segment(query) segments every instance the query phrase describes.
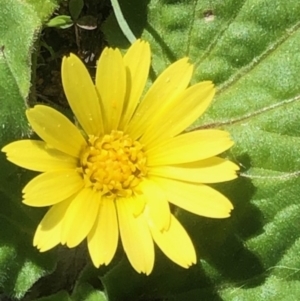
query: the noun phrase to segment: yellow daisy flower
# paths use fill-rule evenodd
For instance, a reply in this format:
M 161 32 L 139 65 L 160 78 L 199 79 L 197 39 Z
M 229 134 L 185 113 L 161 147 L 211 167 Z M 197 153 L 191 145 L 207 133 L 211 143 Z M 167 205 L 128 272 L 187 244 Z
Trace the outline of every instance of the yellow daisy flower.
M 62 82 L 66 96 L 77 121 L 77 126 L 59 112 L 47 106 L 39 105 L 27 110 L 27 117 L 33 129 L 44 141 L 24 140 L 13 142 L 2 149 L 7 155 L 8 160 L 22 167 L 42 173 L 29 182 L 23 190 L 25 204 L 38 207 L 51 206 L 37 228 L 33 243 L 42 253 L 60 244 L 75 247 L 86 238 L 89 252 L 95 266 L 108 265 L 114 256 L 120 238 L 129 262 L 138 273 L 150 274 L 154 264 L 154 242 L 172 261 L 185 268 L 196 262 L 195 250 L 191 240 L 185 230 L 170 210 L 170 203 L 196 214 L 213 218 L 224 218 L 229 216 L 233 206 L 227 198 L 206 184 L 227 181 L 236 178 L 237 166 L 231 162 L 215 156 L 231 147 L 233 143 L 226 131 L 206 129 L 181 134 L 189 126 L 204 112 L 211 102 L 215 92 L 212 82 L 207 81 L 188 87 L 194 67 L 184 58 L 172 64 L 159 76 L 139 103 L 148 75 L 150 64 L 150 48 L 148 43 L 138 39 L 123 57 L 118 49 L 106 48 L 101 55 L 97 65 L 95 85 L 81 60 L 72 53 L 62 61 Z

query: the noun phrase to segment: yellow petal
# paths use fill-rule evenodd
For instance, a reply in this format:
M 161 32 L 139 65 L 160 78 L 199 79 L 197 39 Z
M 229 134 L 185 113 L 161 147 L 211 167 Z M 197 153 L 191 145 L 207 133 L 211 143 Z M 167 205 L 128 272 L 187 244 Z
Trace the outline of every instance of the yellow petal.
M 68 207 L 72 201 L 72 198 L 70 198 L 58 204 L 57 204 L 50 208 L 38 226 L 34 236 L 33 245 L 35 246 L 42 252 L 46 251 L 54 247 L 60 243 L 61 233 L 61 228 L 62 222 Z
M 126 70 L 126 94 L 123 112 L 120 124 L 120 128 L 124 128 L 128 123 L 132 116 L 137 106 L 144 88 L 145 84 L 147 80 L 149 71 L 151 55 L 149 43 L 145 42 L 146 41 L 137 40 L 128 50 L 123 58 Z
M 30 140 L 21 140 L 9 144 L 4 147 L 1 151 L 5 152 L 9 161 L 17 165 L 27 169 L 41 172 L 57 170 L 58 169 L 76 169 L 78 159 L 75 158 L 59 151 L 58 150 L 47 147 L 46 143 L 42 141 Z
M 192 76 L 193 66 L 188 63 L 188 58 L 179 60 L 168 67 L 157 79 L 151 87 L 138 107 L 132 119 L 128 125 L 126 132 L 134 139 L 139 138 L 145 131 L 148 128 L 152 125 L 153 121 L 157 119 L 157 114 L 161 113 L 162 116 L 164 111 L 167 108 L 170 102 L 186 89 Z
M 70 205 L 68 209 L 62 225 L 62 231 L 61 242 L 71 248 L 76 246 L 87 236 L 94 224 L 97 216 L 100 202 L 100 194 L 96 191 L 89 188 L 85 188 L 80 191 L 76 196 Z
M 149 147 L 150 147 L 166 139 L 176 136 L 182 132 L 204 113 L 211 102 L 215 93 L 215 89 L 213 83 L 209 81 L 205 81 L 188 88 L 170 103 L 169 107 L 164 111 L 163 116 L 157 116 L 156 120 L 152 123 L 151 127 L 147 128 L 145 134 L 141 137 L 141 142 Z
M 166 230 L 169 228 L 171 215 L 169 205 L 166 194 L 164 192 L 156 183 L 150 180 L 145 179 L 139 184 L 139 189 L 141 189 L 146 199 L 147 204 L 146 207 L 146 213 L 148 221 L 151 220 L 159 230 Z
M 239 167 L 230 161 L 221 158 L 215 157 L 195 162 L 188 163 L 171 166 L 155 166 L 150 168 L 148 174 L 151 175 L 173 179 L 191 182 L 200 183 L 215 183 L 227 181 L 234 179 L 237 177 L 236 171 L 239 170 Z
M 152 177 L 152 180 L 156 182 L 165 192 L 168 196 L 169 202 L 175 205 L 193 213 L 199 215 L 207 217 L 216 218 L 222 218 L 229 217 L 231 211 L 233 207 L 229 200 L 223 195 L 214 189 L 206 185 L 200 184 L 194 184 L 168 179 L 156 177 Z
M 79 157 L 82 148 L 86 146 L 86 142 L 78 129 L 63 115 L 57 111 L 49 107 L 42 105 L 38 105 L 31 109 L 27 110 L 26 113 L 28 119 L 33 129 L 49 146 L 49 147 L 54 148 L 74 157 Z
M 219 130 L 202 130 L 191 132 L 169 139 L 146 151 L 148 159 L 147 164 L 150 166 L 178 164 L 197 161 L 209 158 L 221 153 L 230 148 L 233 144 L 228 132 Z
M 146 222 L 144 215 L 140 214 L 138 217 L 134 217 L 132 213 L 135 210 L 131 207 L 134 207 L 134 198 L 128 198 L 124 199 L 120 199 L 116 200 L 118 216 L 120 232 L 123 247 L 126 254 L 131 264 L 135 270 L 139 273 L 144 273 L 149 276 L 153 268 L 154 262 L 154 246 L 151 234 L 150 233 L 149 228 Z
M 133 216 L 136 217 L 142 213 L 144 211 L 146 203 L 146 199 L 144 195 L 140 192 L 135 194 L 134 202 L 133 206 L 131 206 Z
M 105 48 L 102 53 L 98 62 L 96 74 L 96 87 L 101 99 L 101 104 L 103 107 L 103 111 L 104 125 L 106 132 L 110 133 L 113 129 L 117 131 L 120 120 L 123 108 L 124 101 L 125 97 L 126 87 L 126 75 L 125 68 L 122 56 L 119 50 L 110 48 Z
M 80 175 L 74 170 L 59 170 L 47 172 L 37 176 L 26 185 L 23 190 L 24 195 L 23 198 L 24 198 L 23 202 L 27 205 L 38 207 L 48 206 L 53 205 L 62 201 L 66 199 L 72 195 L 76 193 L 82 188 L 84 183 Z
M 61 70 L 63 88 L 71 108 L 81 126 L 88 135 L 94 135 L 98 136 L 104 133 L 103 128 L 101 112 L 99 99 L 97 95 L 95 87 L 87 69 L 80 59 L 75 55 L 71 53 L 70 55 L 63 58 Z
M 90 255 L 95 266 L 98 267 L 103 264 L 108 265 L 112 259 L 116 251 L 118 243 L 118 225 L 115 205 L 113 200 L 103 198 L 101 201 L 99 211 L 94 225 L 88 236 L 88 247 Z
M 151 232 L 154 240 L 157 245 L 170 259 L 182 267 L 187 268 L 192 265 L 196 263 L 196 255 L 194 247 L 192 242 L 190 238 L 185 230 L 175 217 L 171 214 L 171 220 L 169 229 L 166 231 L 160 231 L 156 228 L 150 225 Z

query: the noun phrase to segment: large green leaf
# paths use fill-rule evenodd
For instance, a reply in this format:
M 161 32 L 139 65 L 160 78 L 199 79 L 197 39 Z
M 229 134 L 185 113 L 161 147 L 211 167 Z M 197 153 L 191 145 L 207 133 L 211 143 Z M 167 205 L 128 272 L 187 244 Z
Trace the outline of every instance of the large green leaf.
M 176 300 L 296 300 L 300 290 L 300 239 L 300 150 L 300 53 L 300 2 L 281 0 L 226 0 L 222 1 L 166 0 L 152 0 L 149 5 L 142 38 L 149 40 L 152 48 L 154 73 L 159 74 L 170 62 L 187 55 L 195 65 L 194 82 L 213 79 L 218 89 L 214 102 L 205 115 L 196 122 L 195 127 L 215 127 L 229 130 L 236 144 L 227 155 L 241 166 L 241 174 L 239 180 L 215 186 L 231 199 L 235 207 L 232 217 L 226 220 L 214 220 L 202 218 L 181 211 L 177 214 L 188 230 L 197 248 L 200 263 L 186 272 L 172 266 L 166 270 L 161 268 L 163 260 L 160 255 L 153 275 L 147 278 L 133 274 L 117 282 L 117 275 L 128 273 L 129 268 L 125 262 L 102 278 L 112 300 L 118 300 L 124 296 L 128 299 L 133 296 L 169 297 Z M 112 29 L 117 30 L 116 19 L 112 16 L 103 27 L 107 38 L 112 46 L 126 46 L 125 38 L 115 40 Z M 121 1 L 125 16 L 134 33 L 138 34 L 134 17 L 128 11 L 135 6 L 136 0 Z
M 30 89 L 31 69 L 31 55 L 34 50 L 34 43 L 43 24 L 57 6 L 58 0 L 47 0 L 43 1 L 35 0 L 20 1 L 10 0 L 1 0 L 0 19 L 0 112 L 0 147 L 11 141 L 29 136 L 30 132 L 25 115 L 26 104 Z M 0 154 L 0 201 L 1 205 L 0 218 L 0 291 L 14 298 L 20 299 L 38 279 L 54 269 L 54 262 L 52 254 L 43 255 L 33 248 L 32 243 L 33 235 L 37 224 L 36 219 L 41 218 L 42 212 L 35 211 L 21 204 L 21 192 L 24 185 L 32 175 L 23 171 L 5 160 L 4 154 Z
M 0 45 L 1 49 L 0 56 L 0 100 L 1 104 L 0 113 L 1 122 L 0 143 L 1 145 L 10 140 L 28 135 L 29 129 L 24 115 L 25 105 L 29 92 L 30 87 L 31 67 L 31 54 L 34 50 L 33 45 L 43 21 L 50 15 L 57 4 L 58 0 L 48 0 L 44 1 L 32 0 L 24 1 L 2 0 L 0 14 Z

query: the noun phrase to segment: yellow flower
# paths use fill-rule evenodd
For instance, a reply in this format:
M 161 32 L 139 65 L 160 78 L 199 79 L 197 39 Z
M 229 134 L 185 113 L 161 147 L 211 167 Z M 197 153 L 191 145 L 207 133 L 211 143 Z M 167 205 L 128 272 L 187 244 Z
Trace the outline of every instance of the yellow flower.
M 172 64 L 160 75 L 139 103 L 148 75 L 150 63 L 150 48 L 148 43 L 138 40 L 129 49 L 123 58 L 118 49 L 105 48 L 98 62 L 95 85 L 81 60 L 72 53 L 62 61 L 62 82 L 66 96 L 77 121 L 77 126 L 59 112 L 47 106 L 39 105 L 25 112 L 33 129 L 44 141 L 24 140 L 13 142 L 2 149 L 7 155 L 8 160 L 22 167 L 42 173 L 29 182 L 23 190 L 25 204 L 38 207 L 51 206 L 37 228 L 33 243 L 42 253 L 61 243 L 71 248 L 77 246 L 86 238 L 90 255 L 95 266 L 108 265 L 116 252 L 119 236 L 129 261 L 137 272 L 150 274 L 154 264 L 154 242 L 172 261 L 185 268 L 196 262 L 196 255 L 192 242 L 185 230 L 170 210 L 170 203 L 201 216 L 216 218 L 228 217 L 233 207 L 227 198 L 206 184 L 227 181 L 236 178 L 237 166 L 231 162 L 215 156 L 234 145 L 228 133 L 220 130 L 206 129 L 180 134 L 203 113 L 211 102 L 215 92 L 213 84 L 207 81 L 188 87 L 194 67 L 184 58 Z

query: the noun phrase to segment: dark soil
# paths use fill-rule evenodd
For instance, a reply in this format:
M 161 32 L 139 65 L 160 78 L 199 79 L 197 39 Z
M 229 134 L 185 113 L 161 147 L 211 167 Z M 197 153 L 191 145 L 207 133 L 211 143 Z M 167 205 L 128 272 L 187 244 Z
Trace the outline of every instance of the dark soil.
M 102 50 L 107 44 L 101 31 L 101 26 L 112 11 L 111 5 L 109 0 L 85 0 L 83 8 L 79 16 L 78 21 L 83 20 L 87 17 L 93 21 L 96 28 L 91 30 L 81 28 L 77 25 L 75 20 L 73 25 L 67 29 L 53 28 L 46 27 L 42 32 L 38 44 L 39 51 L 33 59 L 33 69 L 36 60 L 36 76 L 33 70 L 33 87 L 29 105 L 40 103 L 48 104 L 55 107 L 59 106 L 64 107 L 69 107 L 62 88 L 60 70 L 62 57 L 72 52 L 79 56 L 87 65 L 92 75 L 94 74 L 96 62 Z M 59 15 L 70 15 L 68 5 L 68 1 L 64 0 L 58 10 L 54 13 L 52 17 Z

